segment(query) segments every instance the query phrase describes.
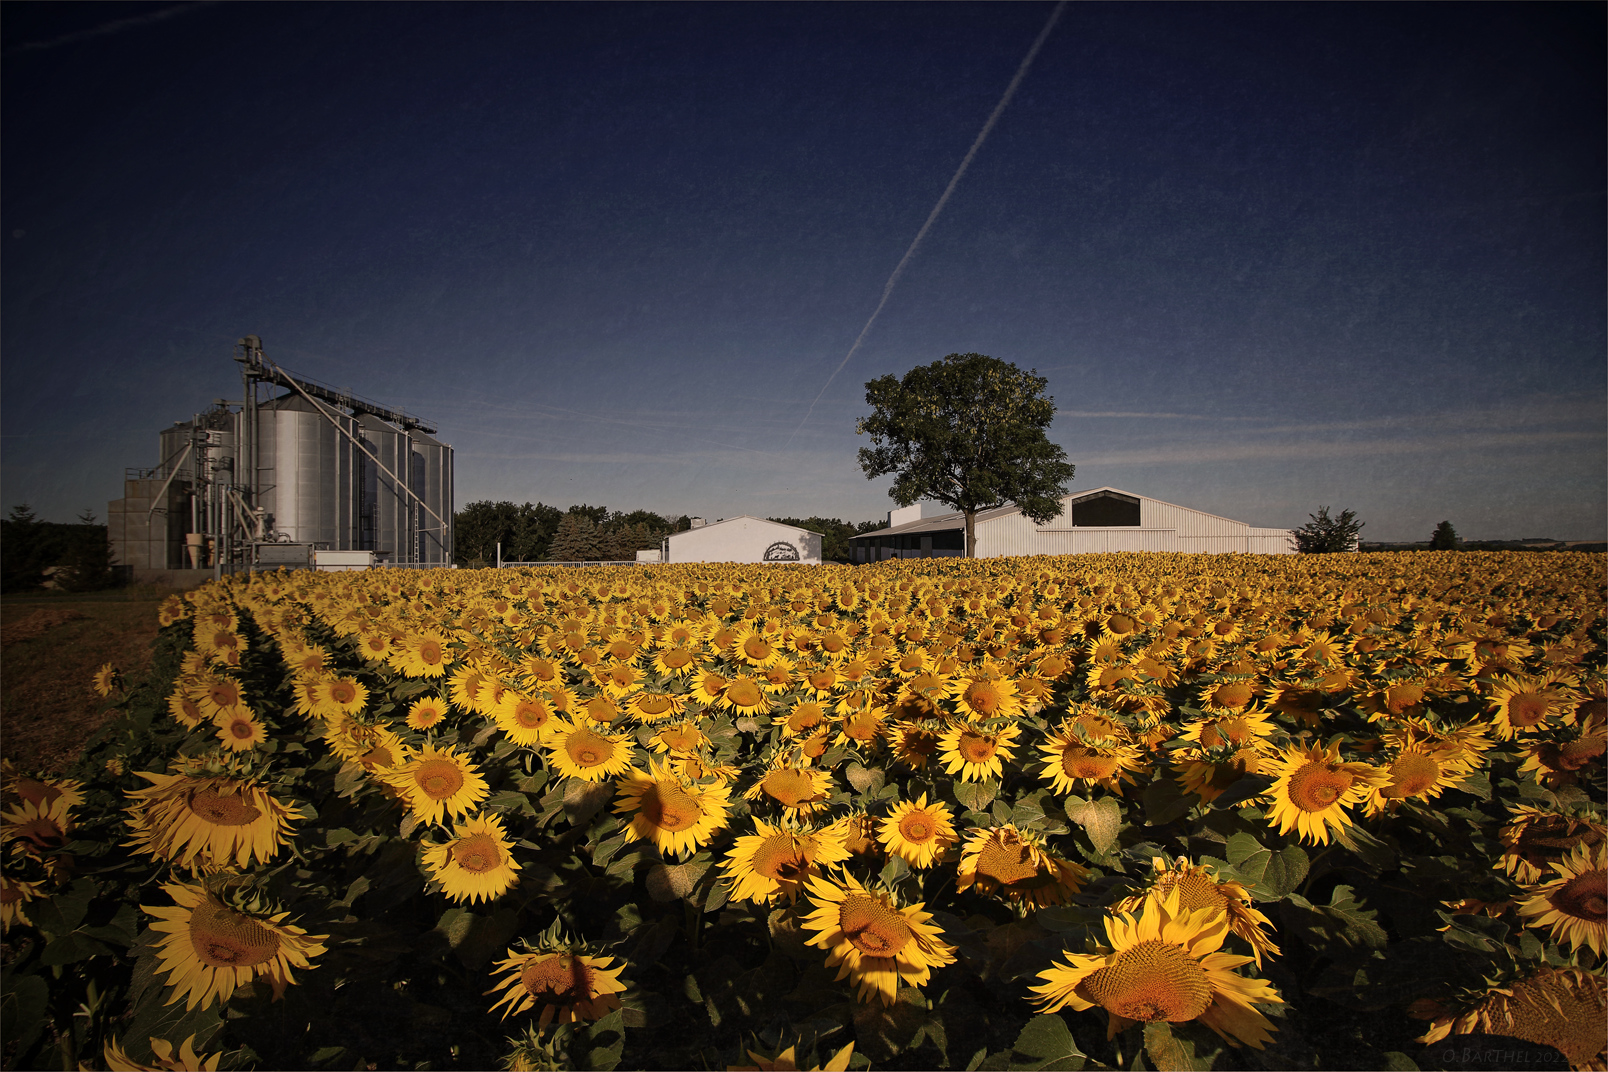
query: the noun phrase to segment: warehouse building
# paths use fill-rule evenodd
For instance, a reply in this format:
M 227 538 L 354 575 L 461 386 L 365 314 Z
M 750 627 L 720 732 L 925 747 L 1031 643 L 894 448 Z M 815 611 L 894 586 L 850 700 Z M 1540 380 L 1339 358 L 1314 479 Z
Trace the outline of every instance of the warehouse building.
M 692 528 L 669 535 L 662 540 L 658 560 L 665 562 L 799 563 L 819 565 L 822 560 L 822 539 L 819 534 L 803 529 L 747 515 L 706 524 L 699 518 L 692 519 Z M 639 553 L 639 560 L 644 560 L 645 553 Z
M 1061 514 L 1043 526 L 1031 521 L 1014 505 L 979 512 L 975 519 L 976 557 L 1101 553 L 1125 551 L 1280 554 L 1295 552 L 1288 529 L 1262 528 L 1110 487 L 1063 497 Z M 922 519 L 919 505 L 890 512 L 889 527 L 851 538 L 851 561 L 861 563 L 896 558 L 961 557 L 965 554 L 965 515 L 957 512 Z

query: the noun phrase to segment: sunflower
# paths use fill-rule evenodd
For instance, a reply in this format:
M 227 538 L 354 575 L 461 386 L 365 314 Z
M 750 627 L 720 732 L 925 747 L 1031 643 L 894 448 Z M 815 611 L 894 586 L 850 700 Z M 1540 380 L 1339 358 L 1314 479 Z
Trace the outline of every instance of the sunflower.
M 723 783 L 702 785 L 683 778 L 668 766 L 650 759 L 648 773 L 631 770 L 616 782 L 619 796 L 614 809 L 617 814 L 630 816 L 629 829 L 637 838 L 651 840 L 663 854 L 689 855 L 707 843 L 713 834 L 726 825 L 730 792 Z
M 17 923 L 32 926 L 32 922 L 25 913 L 23 906 L 30 901 L 36 900 L 45 896 L 42 885 L 0 875 L 0 934 Z
M 659 650 L 655 655 L 653 661 L 653 669 L 663 677 L 684 677 L 692 673 L 698 667 L 698 655 L 689 646 L 673 645 Z
M 1019 831 L 1013 824 L 1000 827 L 973 830 L 967 837 L 958 869 L 956 889 L 962 891 L 974 887 L 981 893 L 998 893 L 1009 901 L 1027 903 L 1040 907 L 1063 903 L 1079 891 L 1089 871 L 1082 866 L 1052 855 L 1043 848 L 1040 837 Z
M 723 675 L 707 669 L 699 674 L 691 692 L 692 699 L 706 707 L 713 706 L 718 703 L 729 683 L 729 679 Z M 762 695 L 756 684 L 755 691 Z
M 441 823 L 447 816 L 455 819 L 464 815 L 489 795 L 489 785 L 470 759 L 449 748 L 443 749 L 427 744 L 420 753 L 398 768 L 387 771 L 381 776 L 387 784 L 400 792 L 418 822 Z
M 216 1072 L 224 1054 L 220 1053 L 204 1057 L 196 1052 L 194 1045 L 196 1036 L 193 1034 L 186 1038 L 177 1051 L 171 1042 L 160 1038 L 147 1036 L 156 1064 L 148 1065 L 136 1061 L 111 1037 L 103 1045 L 103 1056 L 109 1072 Z
M 766 1057 L 753 1050 L 747 1050 L 748 1056 L 756 1063 L 751 1066 L 727 1065 L 727 1072 L 800 1072 L 799 1065 L 800 1058 L 796 1054 L 797 1043 L 784 1049 L 774 1057 Z M 810 1072 L 846 1072 L 852 1059 L 855 1043 L 851 1041 L 823 1064 L 812 1068 Z
M 960 774 L 961 781 L 980 781 L 1001 776 L 1002 762 L 1013 758 L 1014 752 L 1012 745 L 1021 732 L 1018 726 L 1008 725 L 990 733 L 979 727 L 962 723 L 953 726 L 942 735 L 942 757 L 947 774 Z
M 1434 800 L 1447 788 L 1456 788 L 1471 772 L 1473 764 L 1467 754 L 1452 748 L 1435 748 L 1425 745 L 1417 745 L 1399 750 L 1385 769 L 1389 779 L 1387 783 L 1371 787 L 1366 802 L 1366 810 L 1370 818 L 1388 809 L 1393 810 L 1407 800 Z
M 1165 897 L 1178 890 L 1180 910 L 1221 909 L 1227 912 L 1230 930 L 1250 944 L 1256 964 L 1260 968 L 1264 954 L 1276 956 L 1281 952 L 1263 929 L 1273 927 L 1269 918 L 1253 907 L 1250 895 L 1242 883 L 1217 877 L 1209 865 L 1194 865 L 1184 856 L 1172 862 L 1158 856 L 1152 860 L 1152 879 L 1148 889 L 1116 903 L 1113 910 L 1132 914 L 1141 909 L 1147 896 Z
M 18 807 L 0 814 L 0 841 L 26 840 L 31 846 L 30 853 L 52 850 L 64 845 L 75 825 L 70 815 L 71 807 L 63 799 L 50 801 L 23 800 Z
M 952 820 L 954 815 L 941 800 L 929 804 L 924 792 L 917 801 L 902 800 L 889 816 L 879 823 L 878 838 L 888 851 L 900 857 L 913 867 L 918 869 L 932 866 L 958 839 Z
M 1259 741 L 1239 749 L 1231 746 L 1212 749 L 1180 748 L 1171 753 L 1171 762 L 1185 793 L 1197 793 L 1203 804 L 1209 804 L 1246 775 L 1262 773 L 1273 761 Z
M 454 823 L 454 839 L 442 844 L 427 844 L 423 851 L 424 862 L 445 893 L 456 902 L 493 901 L 517 884 L 520 866 L 511 856 L 512 843 L 508 840 L 499 816 L 483 814 L 465 822 Z
M 391 652 L 394 638 L 390 631 L 367 630 L 360 633 L 358 643 L 358 650 L 370 662 L 385 661 Z
M 210 720 L 197 701 L 187 694 L 187 690 L 181 687 L 176 689 L 168 698 L 167 707 L 170 714 L 188 729 L 196 729 Z
M 787 715 L 782 724 L 783 736 L 790 738 L 807 737 L 829 718 L 822 704 L 813 700 L 799 701 Z
M 1581 845 L 1555 864 L 1559 877 L 1545 883 L 1524 888 L 1530 896 L 1519 904 L 1518 910 L 1526 925 L 1535 928 L 1550 928 L 1553 939 L 1562 945 L 1566 940 L 1573 952 L 1586 945 L 1598 956 L 1602 955 L 1608 929 L 1608 846 L 1600 843 L 1593 848 Z
M 239 712 L 249 713 L 241 685 L 232 679 L 219 676 L 211 676 L 197 682 L 190 694 L 207 718 L 216 721 L 221 717 Z
M 755 800 L 765 795 L 782 805 L 790 815 L 806 817 L 823 808 L 833 789 L 832 776 L 826 772 L 779 765 L 771 770 L 745 793 L 745 799 Z
M 1608 841 L 1608 826 L 1590 818 L 1565 815 L 1526 805 L 1518 805 L 1511 808 L 1514 817 L 1499 833 L 1506 852 L 1498 863 L 1516 881 L 1522 884 L 1533 884 L 1552 871 L 1557 860 L 1576 847 L 1596 848 Z
M 769 710 L 771 703 L 764 688 L 759 681 L 747 674 L 731 679 L 715 702 L 717 706 L 726 709 L 732 709 L 745 714 L 761 713 Z
M 1531 730 L 1544 723 L 1561 720 L 1573 709 L 1578 697 L 1558 677 L 1550 675 L 1535 677 L 1498 675 L 1487 698 L 1494 716 L 1492 726 L 1499 740 L 1511 740 L 1518 732 Z
M 528 1011 L 540 1004 L 539 1027 L 544 1029 L 550 1022 L 569 1023 L 599 1019 L 622 1006 L 618 995 L 626 989 L 618 979 L 625 965 L 610 969 L 613 957 L 596 958 L 571 952 L 519 952 L 510 946 L 507 958 L 497 963 L 494 970 L 508 974 L 485 993 L 489 995 L 501 990 L 509 991 L 492 1005 L 492 1011 L 504 1005 L 503 1017 Z
M 1415 1002 L 1408 1012 L 1417 1017 L 1434 1021 L 1428 1032 L 1414 1042 L 1431 1045 L 1454 1034 L 1486 1034 L 1511 1037 L 1559 1050 L 1574 1069 L 1602 1069 L 1605 1039 L 1602 1027 L 1607 1004 L 1603 978 L 1576 968 L 1557 969 L 1549 966 L 1521 981 L 1487 989 L 1473 1006 L 1461 1014 L 1451 1014 L 1435 1002 Z
M 410 678 L 437 678 L 445 675 L 451 654 L 446 637 L 438 632 L 427 632 L 405 634 L 394 646 L 390 656 L 390 663 L 399 672 Z
M 1205 748 L 1213 748 L 1225 745 L 1243 746 L 1257 739 L 1265 739 L 1272 735 L 1276 727 L 1267 713 L 1255 710 L 1240 710 L 1235 712 L 1192 721 L 1179 736 L 1183 739 L 1197 741 Z
M 1022 711 L 1015 686 L 1001 671 L 980 667 L 973 668 L 969 674 L 963 672 L 949 686 L 948 693 L 960 714 L 971 720 L 1017 717 Z
M 792 903 L 802 888 L 815 878 L 824 874 L 824 868 L 838 865 L 851 856 L 841 825 L 835 823 L 821 829 L 797 828 L 781 824 L 773 825 L 755 817 L 755 834 L 739 837 L 727 855 L 723 868 L 733 899 L 769 903 L 781 897 Z
M 122 676 L 120 672 L 113 664 L 108 662 L 101 665 L 93 676 L 92 685 L 97 694 L 107 699 L 122 688 Z
M 660 753 L 669 752 L 677 756 L 690 755 L 709 745 L 709 739 L 698 726 L 696 719 L 687 719 L 662 727 L 650 740 L 650 744 L 654 751 Z
M 436 725 L 446 716 L 448 709 L 446 701 L 436 695 L 426 695 L 415 701 L 409 708 L 406 723 L 410 728 L 421 731 L 427 731 Z
M 1545 786 L 1554 789 L 1579 781 L 1581 769 L 1601 759 L 1608 747 L 1601 717 L 1592 717 L 1575 726 L 1558 727 L 1541 739 L 1531 739 L 1524 744 L 1526 759 L 1519 769 L 1521 774 L 1531 773 Z
M 1297 830 L 1301 840 L 1328 845 L 1331 827 L 1342 830 L 1352 823 L 1347 808 L 1363 802 L 1371 790 L 1390 781 L 1390 773 L 1363 763 L 1340 762 L 1337 744 L 1326 747 L 1319 745 L 1308 750 L 1288 749 L 1273 763 L 1278 779 L 1265 795 L 1273 801 L 1266 818 L 1271 825 L 1277 825 L 1282 835 Z
M 626 736 L 611 736 L 590 725 L 578 725 L 570 720 L 556 723 L 553 734 L 546 743 L 550 761 L 563 777 L 577 777 L 589 781 L 600 781 L 624 772 L 632 766 L 630 738 Z
M 1163 897 L 1148 896 L 1139 917 L 1125 912 L 1108 916 L 1105 925 L 1110 951 L 1074 955 L 1038 974 L 1042 984 L 1032 987 L 1041 1009 L 1052 1014 L 1069 1005 L 1080 1012 L 1099 1006 L 1107 1010 L 1109 1039 L 1134 1023 L 1200 1021 L 1234 1046 L 1246 1044 L 1260 1051 L 1271 1038 L 1275 1027 L 1253 1005 L 1283 1003 L 1271 985 L 1233 972 L 1253 958 L 1219 952 L 1229 929 L 1229 916 L 1221 908 L 1182 909 L 1179 889 Z
M 176 903 L 172 908 L 141 906 L 143 911 L 157 919 L 149 929 L 166 935 L 158 943 L 159 971 L 166 972 L 174 991 L 167 1004 L 185 998 L 187 1010 L 209 1007 L 214 997 L 226 1003 L 237 986 L 266 975 L 277 1001 L 294 981 L 291 968 L 310 968 L 310 959 L 325 950 L 322 935 L 310 935 L 302 929 L 285 923 L 287 913 L 246 912 L 231 906 L 199 886 L 174 883 L 161 887 Z
M 135 827 L 135 845 L 155 856 L 192 869 L 230 865 L 246 868 L 253 858 L 262 863 L 270 862 L 286 842 L 291 822 L 304 817 L 300 810 L 275 799 L 264 789 L 236 779 L 136 771 L 153 785 L 129 792 L 129 814 Z
M 732 648 L 732 653 L 735 659 L 749 667 L 757 669 L 766 669 L 783 656 L 774 638 L 767 636 L 764 630 L 751 625 L 739 631 Z
M 653 688 L 649 688 L 638 692 L 630 697 L 627 702 L 627 710 L 641 722 L 650 724 L 681 715 L 685 710 L 686 704 L 683 696 Z
M 895 761 L 911 770 L 924 770 L 932 757 L 939 754 L 942 744 L 942 730 L 923 722 L 900 722 L 893 725 L 890 730 Z
M 826 967 L 839 966 L 837 981 L 847 978 L 858 987 L 857 1000 L 867 1002 L 876 995 L 885 1007 L 893 1005 L 900 980 L 917 987 L 930 981 L 930 969 L 954 963 L 954 949 L 943 940 L 941 928 L 930 923 L 931 917 L 919 904 L 901 908 L 887 895 L 868 891 L 850 875 L 843 875 L 843 885 L 818 877 L 807 886 L 815 910 L 801 921 L 804 927 L 817 933 L 805 944 L 829 950 Z
M 1039 777 L 1051 781 L 1054 792 L 1064 794 L 1073 792 L 1080 783 L 1097 784 L 1118 795 L 1122 795 L 1122 782 L 1134 782 L 1132 774 L 1143 766 L 1143 757 L 1139 749 L 1115 739 L 1087 741 L 1080 737 L 1071 726 L 1064 725 L 1047 742 L 1039 746 L 1045 760 Z
M 1201 709 L 1210 715 L 1232 715 L 1243 711 L 1257 699 L 1260 690 L 1256 680 L 1239 677 L 1230 677 L 1202 686 L 1198 692 Z
M 513 743 L 527 747 L 541 747 L 550 738 L 558 723 L 555 712 L 550 702 L 521 690 L 509 689 L 503 695 L 494 712 L 495 723 Z
M 226 748 L 232 751 L 245 751 L 253 748 L 267 739 L 266 727 L 248 714 L 235 713 L 218 720 L 219 728 L 216 735 Z

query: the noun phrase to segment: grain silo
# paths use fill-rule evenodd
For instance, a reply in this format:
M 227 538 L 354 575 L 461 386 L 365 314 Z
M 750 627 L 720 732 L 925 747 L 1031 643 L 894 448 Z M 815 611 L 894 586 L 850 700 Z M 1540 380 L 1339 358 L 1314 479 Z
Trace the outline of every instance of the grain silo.
M 452 551 L 453 453 L 419 418 L 288 372 L 267 359 L 257 336 L 246 336 L 236 347 L 236 360 L 242 364 L 243 400 L 220 400 L 213 409 L 160 432 L 160 464 L 154 469 L 128 471 L 124 499 L 110 503 L 110 533 L 116 560 L 139 576 L 143 572 L 206 566 L 218 572 L 312 563 L 316 552 L 361 552 L 390 565 L 449 565 Z

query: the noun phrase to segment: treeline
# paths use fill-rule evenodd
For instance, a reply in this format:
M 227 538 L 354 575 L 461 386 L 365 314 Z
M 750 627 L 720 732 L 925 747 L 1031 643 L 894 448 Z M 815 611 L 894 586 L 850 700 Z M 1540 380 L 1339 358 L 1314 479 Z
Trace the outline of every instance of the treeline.
M 573 505 L 566 510 L 544 504 L 481 501 L 469 504 L 454 515 L 455 558 L 461 566 L 474 567 L 495 563 L 500 541 L 502 561 L 588 561 L 635 560 L 637 550 L 656 549 L 665 535 L 691 527 L 688 516 L 672 519 L 647 510 L 611 513 L 605 506 Z
M 789 518 L 773 517 L 768 520 L 805 529 L 822 536 L 822 561 L 850 562 L 850 546 L 848 541 L 851 537 L 885 527 L 886 520 L 874 520 L 851 524 L 836 518 Z
M 41 521 L 26 503 L 12 508 L 8 517 L 0 520 L 0 591 L 11 593 L 33 590 L 44 586 L 47 580 L 62 588 L 73 591 L 89 591 L 110 587 L 117 582 L 112 561 L 107 526 L 97 522 L 94 514 L 86 510 L 75 524 Z
M 582 561 L 635 560 L 637 550 L 658 549 L 664 536 L 691 528 L 689 516 L 683 515 L 673 519 L 650 511 L 610 512 L 605 506 L 573 505 L 566 509 L 540 504 L 487 501 L 472 502 L 454 515 L 455 560 L 463 567 L 476 567 L 494 563 L 500 541 L 502 561 Z M 767 519 L 821 534 L 823 561 L 849 562 L 849 538 L 883 527 L 886 521 L 876 520 L 852 524 L 836 518 L 772 518 Z

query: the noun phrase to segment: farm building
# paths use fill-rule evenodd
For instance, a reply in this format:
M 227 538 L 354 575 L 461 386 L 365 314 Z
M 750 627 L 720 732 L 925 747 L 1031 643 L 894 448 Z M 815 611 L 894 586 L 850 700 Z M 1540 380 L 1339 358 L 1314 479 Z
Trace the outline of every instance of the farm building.
M 820 535 L 804 529 L 751 516 L 746 515 L 708 524 L 694 518 L 694 528 L 669 535 L 661 543 L 660 562 L 725 562 L 742 563 L 784 562 L 821 564 L 822 540 Z
M 1258 527 L 1110 487 L 1063 497 L 1061 514 L 1046 525 L 1037 525 L 1013 505 L 979 512 L 975 521 L 976 557 L 1143 551 L 1282 554 L 1295 550 L 1288 530 Z M 851 538 L 851 560 L 858 563 L 895 558 L 959 557 L 965 554 L 965 518 L 958 512 L 921 519 L 918 505 L 890 512 L 889 527 Z

